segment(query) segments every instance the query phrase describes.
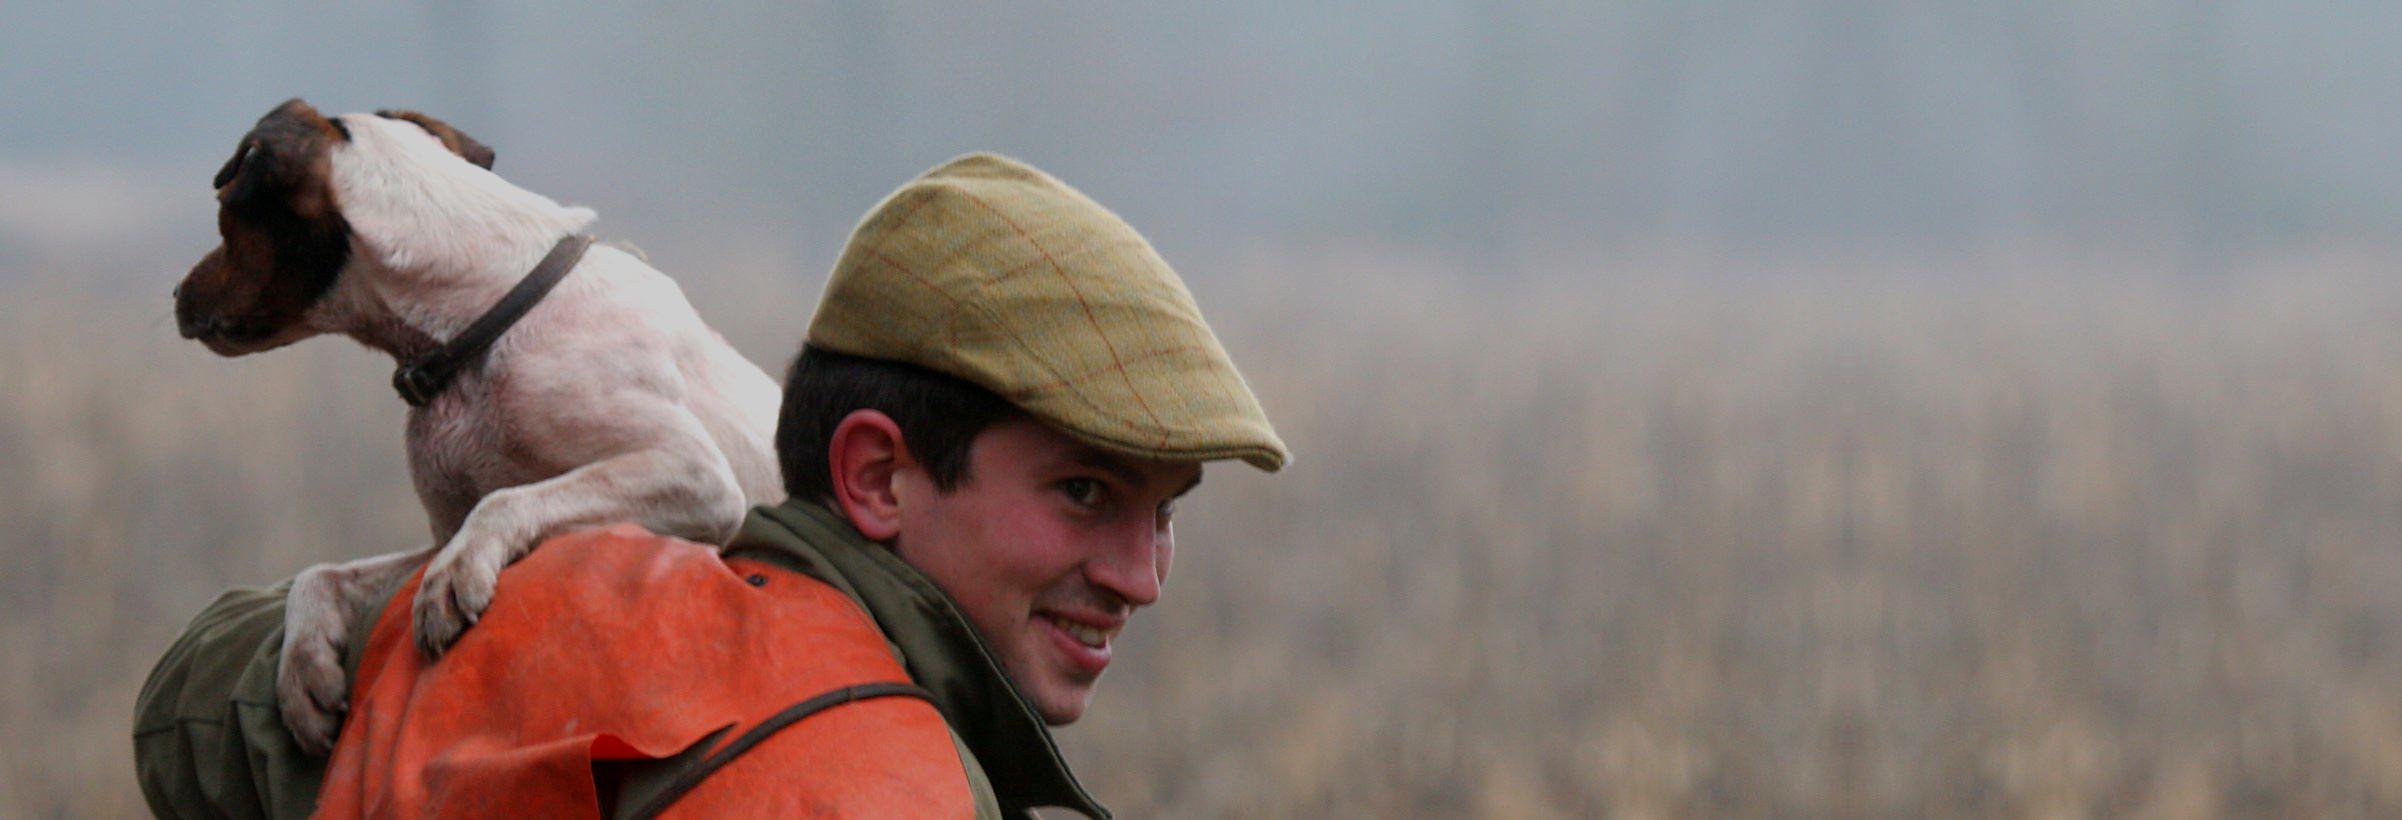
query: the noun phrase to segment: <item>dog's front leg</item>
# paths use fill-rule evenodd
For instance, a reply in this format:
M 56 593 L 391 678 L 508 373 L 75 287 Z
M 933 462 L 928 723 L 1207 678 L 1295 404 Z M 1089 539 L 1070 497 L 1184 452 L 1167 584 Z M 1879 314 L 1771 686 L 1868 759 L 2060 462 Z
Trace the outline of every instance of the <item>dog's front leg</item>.
M 689 442 L 640 450 L 589 464 L 547 480 L 493 492 L 479 501 L 456 534 L 432 559 L 413 603 L 417 644 L 431 658 L 439 655 L 488 608 L 499 572 L 544 540 L 575 529 L 632 521 L 656 533 L 711 543 L 725 543 L 738 529 L 748 505 L 725 458 L 705 439 L 696 437 Z
M 357 619 L 371 616 L 394 587 L 430 558 L 434 548 L 372 556 L 345 563 L 318 564 L 297 574 L 287 594 L 283 639 L 278 658 L 276 688 L 280 718 L 305 754 L 322 755 L 331 750 L 347 710 L 348 680 L 342 658 Z

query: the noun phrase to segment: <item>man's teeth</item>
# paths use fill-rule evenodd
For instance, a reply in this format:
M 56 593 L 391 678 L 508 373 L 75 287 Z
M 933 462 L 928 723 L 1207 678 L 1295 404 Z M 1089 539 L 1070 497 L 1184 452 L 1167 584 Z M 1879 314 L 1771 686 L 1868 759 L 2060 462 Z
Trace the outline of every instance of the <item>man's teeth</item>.
M 1107 642 L 1107 634 L 1101 629 L 1056 618 L 1052 621 L 1071 637 L 1085 645 L 1097 648 L 1105 646 Z

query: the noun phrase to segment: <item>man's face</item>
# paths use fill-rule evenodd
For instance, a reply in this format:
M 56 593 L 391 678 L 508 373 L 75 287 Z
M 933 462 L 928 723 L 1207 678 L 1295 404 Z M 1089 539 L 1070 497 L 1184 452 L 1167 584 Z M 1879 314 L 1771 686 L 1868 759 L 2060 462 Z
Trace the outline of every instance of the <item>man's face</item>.
M 1112 643 L 1135 609 L 1157 601 L 1174 551 L 1170 523 L 1174 500 L 1201 481 L 1198 463 L 1146 461 L 1113 455 L 1075 441 L 1036 420 L 1022 416 L 994 424 L 972 440 L 966 479 L 947 493 L 938 492 L 922 469 L 903 470 L 895 477 L 901 520 L 893 549 L 952 598 L 998 660 L 1005 675 L 1048 724 L 1067 724 L 1083 714 L 1099 676 L 1112 658 Z

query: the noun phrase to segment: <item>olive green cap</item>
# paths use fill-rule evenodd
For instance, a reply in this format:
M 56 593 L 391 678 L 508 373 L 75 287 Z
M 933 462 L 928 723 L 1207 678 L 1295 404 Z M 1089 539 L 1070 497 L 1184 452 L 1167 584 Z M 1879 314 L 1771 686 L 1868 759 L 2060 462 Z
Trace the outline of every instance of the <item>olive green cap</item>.
M 1201 461 L 1236 457 L 1271 473 L 1286 464 L 1290 456 L 1179 278 L 1139 233 L 1101 205 L 1039 170 L 999 155 L 971 154 L 945 162 L 898 189 L 862 219 L 837 262 L 807 333 L 809 344 L 829 351 L 918 365 L 980 385 L 1079 440 L 1106 450 L 1148 459 Z

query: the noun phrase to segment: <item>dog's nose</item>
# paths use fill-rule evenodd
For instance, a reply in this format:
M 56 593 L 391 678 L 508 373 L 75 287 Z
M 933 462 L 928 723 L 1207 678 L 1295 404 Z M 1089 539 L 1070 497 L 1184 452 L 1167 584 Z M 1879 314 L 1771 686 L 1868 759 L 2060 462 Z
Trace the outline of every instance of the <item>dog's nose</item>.
M 179 332 L 184 339 L 195 339 L 214 332 L 220 327 L 220 320 L 212 314 L 201 314 L 197 315 L 178 315 Z

